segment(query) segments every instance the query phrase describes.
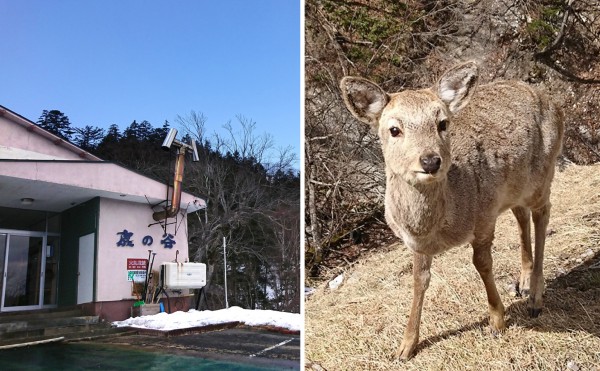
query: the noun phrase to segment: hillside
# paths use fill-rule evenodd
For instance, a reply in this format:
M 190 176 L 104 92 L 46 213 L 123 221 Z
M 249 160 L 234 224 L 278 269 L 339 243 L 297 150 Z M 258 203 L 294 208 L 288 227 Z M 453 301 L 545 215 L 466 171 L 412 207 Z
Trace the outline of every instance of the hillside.
M 514 370 L 600 370 L 600 191 L 600 165 L 584 166 L 570 165 L 557 172 L 553 185 L 551 201 L 553 205 L 547 237 L 544 269 L 546 281 L 545 304 L 542 315 L 534 320 L 528 317 L 525 299 L 511 296 L 509 287 L 517 280 L 520 266 L 517 225 L 511 213 L 504 213 L 498 221 L 494 251 L 494 269 L 497 286 L 507 311 L 507 330 L 496 339 L 487 332 L 487 301 L 483 285 L 471 261 L 471 249 L 467 246 L 455 248 L 435 258 L 433 262 L 431 283 L 426 295 L 421 326 L 421 340 L 416 356 L 405 364 L 393 363 L 389 358 L 400 344 L 407 320 L 412 294 L 411 253 L 398 242 L 369 254 L 343 269 L 344 281 L 339 288 L 331 291 L 323 280 L 313 295 L 306 299 L 306 343 L 305 354 L 308 367 L 319 369 L 317 365 L 329 370 L 365 369 L 452 370 L 476 369 Z
M 365 250 L 370 250 L 389 239 L 383 220 L 383 192 L 384 182 L 381 151 L 379 141 L 368 128 L 350 116 L 340 97 L 339 80 L 346 75 L 361 76 L 375 81 L 388 92 L 431 86 L 445 69 L 462 61 L 473 60 L 479 64 L 481 83 L 507 79 L 521 80 L 544 90 L 564 109 L 566 129 L 563 154 L 564 160 L 581 165 L 589 165 L 600 161 L 600 73 L 600 3 L 596 0 L 544 0 L 510 1 L 480 0 L 444 1 L 408 0 L 401 1 L 379 0 L 306 0 L 306 78 L 305 152 L 306 204 L 306 269 L 311 277 L 326 277 L 329 270 L 353 262 Z

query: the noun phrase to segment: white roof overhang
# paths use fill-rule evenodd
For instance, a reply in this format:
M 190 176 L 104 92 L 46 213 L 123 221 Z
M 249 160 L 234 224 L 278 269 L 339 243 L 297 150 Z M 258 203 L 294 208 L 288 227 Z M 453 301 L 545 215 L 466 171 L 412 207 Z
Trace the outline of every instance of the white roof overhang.
M 100 197 L 125 201 L 155 205 L 165 200 L 167 196 L 167 188 L 165 184 L 132 171 L 113 163 L 97 161 L 61 161 L 27 160 L 0 160 L 0 207 L 5 207 L 60 212 L 96 197 Z M 180 206 L 181 210 L 189 213 L 197 211 L 206 207 L 206 200 L 183 191 Z M 23 205 L 23 198 L 29 198 L 34 200 L 31 205 Z

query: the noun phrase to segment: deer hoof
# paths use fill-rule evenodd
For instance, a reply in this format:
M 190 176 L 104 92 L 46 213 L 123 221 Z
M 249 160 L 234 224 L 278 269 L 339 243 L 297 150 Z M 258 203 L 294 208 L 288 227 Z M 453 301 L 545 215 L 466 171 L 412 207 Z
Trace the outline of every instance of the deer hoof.
M 491 326 L 489 328 L 490 333 L 493 338 L 497 338 L 500 337 L 503 331 L 504 330 L 497 329 Z
M 528 297 L 530 293 L 530 288 L 531 284 L 530 281 L 530 277 L 531 276 L 527 275 L 526 276 L 521 278 L 517 285 L 517 287 L 518 293 L 520 297 Z
M 400 346 L 396 352 L 394 356 L 394 358 L 399 360 L 402 361 L 406 361 L 410 359 L 414 354 L 414 353 L 416 346 L 416 342 L 409 344 L 408 342 L 404 341 L 403 341 Z
M 528 311 L 531 318 L 536 318 L 541 314 L 542 310 L 541 308 L 528 308 Z
M 495 326 L 490 324 L 490 327 L 489 327 L 491 335 L 495 338 L 498 337 L 500 337 L 505 330 L 506 328 L 505 324 L 503 322 L 503 324 L 499 326 Z

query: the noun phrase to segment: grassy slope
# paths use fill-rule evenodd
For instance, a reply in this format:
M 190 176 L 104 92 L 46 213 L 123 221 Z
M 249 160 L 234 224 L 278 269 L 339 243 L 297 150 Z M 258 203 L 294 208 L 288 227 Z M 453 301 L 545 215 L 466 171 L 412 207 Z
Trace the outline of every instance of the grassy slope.
M 494 269 L 497 285 L 507 311 L 507 331 L 495 339 L 487 331 L 487 302 L 483 285 L 471 261 L 471 252 L 468 246 L 458 247 L 434 259 L 431 283 L 426 295 L 421 328 L 421 339 L 417 355 L 406 364 L 393 363 L 389 358 L 399 345 L 407 319 L 412 294 L 411 253 L 401 245 L 389 252 L 376 254 L 364 259 L 345 273 L 344 284 L 333 292 L 324 284 L 306 302 L 306 361 L 316 363 L 328 370 L 376 369 L 453 370 L 463 369 L 534 370 L 561 369 L 600 370 L 600 166 L 585 167 L 572 165 L 556 175 L 552 198 L 553 207 L 549 225 L 544 267 L 546 280 L 545 307 L 541 317 L 534 319 L 528 318 L 525 299 L 512 297 L 507 288 L 519 275 L 519 248 L 516 222 L 510 212 L 503 214 L 498 221 L 495 244 Z

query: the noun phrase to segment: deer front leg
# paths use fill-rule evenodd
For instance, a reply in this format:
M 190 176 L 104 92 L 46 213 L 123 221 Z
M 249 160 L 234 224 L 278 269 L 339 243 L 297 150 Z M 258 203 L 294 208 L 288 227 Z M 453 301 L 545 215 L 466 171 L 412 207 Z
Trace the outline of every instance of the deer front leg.
M 404 335 L 403 340 L 395 355 L 398 359 L 407 360 L 412 356 L 419 341 L 419 331 L 421 315 L 424 298 L 425 293 L 429 285 L 430 279 L 430 269 L 433 257 L 414 252 L 413 255 L 413 277 L 414 281 L 412 305 L 407 326 Z

